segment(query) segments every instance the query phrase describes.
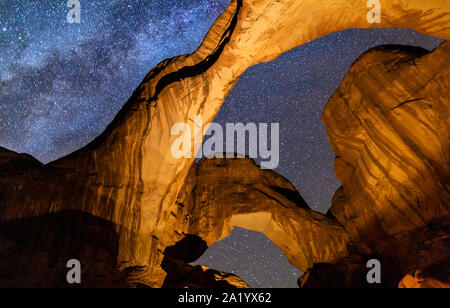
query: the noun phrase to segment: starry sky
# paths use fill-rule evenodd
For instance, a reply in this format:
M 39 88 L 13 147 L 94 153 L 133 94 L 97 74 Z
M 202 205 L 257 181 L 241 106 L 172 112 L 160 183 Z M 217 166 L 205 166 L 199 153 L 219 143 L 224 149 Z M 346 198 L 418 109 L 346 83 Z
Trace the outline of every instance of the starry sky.
M 229 0 L 81 0 L 81 24 L 69 24 L 66 19 L 68 9 L 66 0 L 0 0 L 0 145 L 18 152 L 29 153 L 43 162 L 49 162 L 70 153 L 86 144 L 102 132 L 152 67 L 166 58 L 193 52 L 199 45 L 214 21 L 228 4 Z M 337 87 L 354 60 L 370 48 L 385 44 L 400 44 L 418 46 L 431 50 L 440 44 L 440 40 L 402 29 L 350 30 L 330 35 L 287 52 L 273 62 L 261 64 L 249 69 L 242 77 L 225 102 L 216 120 L 220 124 L 231 122 L 280 123 L 280 164 L 276 171 L 290 180 L 313 209 L 324 212 L 330 207 L 331 197 L 340 185 L 334 174 L 333 167 L 334 155 L 328 143 L 325 130 L 320 118 L 327 101 Z M 300 272 L 289 264 L 280 250 L 263 235 L 237 228 L 230 237 L 210 247 L 203 257 L 197 262 L 219 270 L 236 273 L 253 287 L 295 287 Z

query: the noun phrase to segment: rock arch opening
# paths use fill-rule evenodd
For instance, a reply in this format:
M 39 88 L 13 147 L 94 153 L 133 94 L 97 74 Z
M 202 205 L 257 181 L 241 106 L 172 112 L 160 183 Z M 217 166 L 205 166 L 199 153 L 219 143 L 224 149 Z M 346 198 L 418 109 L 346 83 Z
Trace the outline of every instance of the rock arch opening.
M 288 262 L 283 252 L 268 238 L 263 233 L 250 231 L 242 228 L 236 227 L 230 236 L 220 241 L 215 243 L 197 260 L 190 264 L 195 265 L 202 265 L 222 271 L 234 274 L 240 277 L 252 288 L 294 288 L 298 287 L 297 280 L 303 273 Z

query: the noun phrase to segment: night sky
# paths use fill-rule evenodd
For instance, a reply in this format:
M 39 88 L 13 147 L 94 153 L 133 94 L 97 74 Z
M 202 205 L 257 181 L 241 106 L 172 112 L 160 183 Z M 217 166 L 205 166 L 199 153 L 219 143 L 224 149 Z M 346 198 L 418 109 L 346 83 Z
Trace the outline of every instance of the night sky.
M 81 24 L 69 24 L 66 20 L 66 0 L 0 0 L 0 145 L 15 151 L 29 153 L 45 163 L 70 153 L 86 144 L 103 131 L 145 76 L 157 63 L 169 57 L 194 52 L 214 21 L 228 4 L 229 0 L 147 0 L 82 0 Z M 320 118 L 327 101 L 337 87 L 354 60 L 370 48 L 385 44 L 404 44 L 434 49 L 441 41 L 408 30 L 390 29 L 386 30 L 349 30 L 323 38 L 286 53 L 273 62 L 257 65 L 246 72 L 226 100 L 216 120 L 220 124 L 231 122 L 280 123 L 280 166 L 276 171 L 292 181 L 312 208 L 325 213 L 330 206 L 331 196 L 340 185 L 334 174 L 333 167 L 334 155 L 328 143 L 325 130 Z M 262 234 L 236 229 L 230 237 L 219 243 L 214 244 L 198 262 L 219 270 L 236 273 L 253 287 L 295 287 L 300 272 L 288 264 L 281 251 Z

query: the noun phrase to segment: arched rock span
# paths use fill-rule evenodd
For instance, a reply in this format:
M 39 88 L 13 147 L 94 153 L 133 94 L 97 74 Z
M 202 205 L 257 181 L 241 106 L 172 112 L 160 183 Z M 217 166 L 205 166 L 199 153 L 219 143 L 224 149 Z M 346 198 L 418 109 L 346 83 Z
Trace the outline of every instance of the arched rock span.
M 6 151 L 1 154 L 32 165 L 19 172 L 11 165 L 3 166 L 2 177 L 0 218 L 3 223 L 67 211 L 81 211 L 109 222 L 117 234 L 117 261 L 121 268 L 148 268 L 152 274 L 147 283 L 154 286 L 160 286 L 166 274 L 158 270 L 164 257 L 162 248 L 172 246 L 184 235 L 175 231 L 179 228 L 179 196 L 194 159 L 174 159 L 170 153 L 170 146 L 175 137 L 170 135 L 170 128 L 177 122 L 191 122 L 195 114 L 202 114 L 205 124 L 213 120 L 226 96 L 247 68 L 263 61 L 270 61 L 287 50 L 334 32 L 351 28 L 388 27 L 404 27 L 446 39 L 450 38 L 450 2 L 442 0 L 404 0 L 382 1 L 383 12 L 381 24 L 369 24 L 366 19 L 367 9 L 365 0 L 234 0 L 217 20 L 196 52 L 164 61 L 151 71 L 103 134 L 86 147 L 45 167 L 27 157 L 21 157 Z M 355 204 L 355 208 L 336 205 L 333 215 L 348 224 L 350 229 L 343 233 L 351 233 L 360 249 L 369 252 L 377 248 L 373 243 L 378 237 L 366 237 L 362 230 L 378 219 L 357 218 L 366 214 L 374 218 L 380 209 L 383 214 L 385 205 L 373 203 L 370 211 L 361 204 L 362 197 L 351 197 L 346 189 L 345 178 L 343 194 L 336 197 L 337 204 Z M 389 217 L 385 215 L 380 231 L 387 237 L 407 231 L 414 227 L 423 227 L 433 215 L 421 213 L 408 217 L 407 228 L 396 226 L 397 216 Z M 303 247 L 299 260 L 289 259 L 303 268 L 319 261 L 328 262 L 332 253 L 311 252 Z M 427 158 L 425 165 L 432 171 L 436 163 L 449 158 L 444 154 L 438 162 L 432 158 L 434 149 L 423 149 L 419 152 Z M 308 215 L 331 224 L 333 230 L 339 230 L 334 219 L 308 213 Z M 447 214 L 447 207 L 433 205 L 429 213 Z M 346 139 L 337 134 L 336 140 L 330 140 L 337 153 L 343 152 L 338 141 Z M 432 179 L 437 181 L 448 180 L 448 170 L 444 169 L 444 176 L 433 174 Z M 403 214 L 403 209 L 415 210 L 408 198 L 398 210 Z M 337 161 L 337 167 L 344 165 L 356 156 L 350 156 Z M 230 221 L 237 225 L 242 224 L 242 216 L 233 215 Z M 417 149 L 413 136 L 408 136 L 407 146 Z M 371 245 L 359 245 L 365 237 L 369 238 Z M 392 128 L 403 133 L 405 128 L 399 125 Z M 436 193 L 427 191 L 426 196 L 435 199 Z M 447 75 L 438 81 L 448 85 Z M 325 118 L 325 122 L 338 127 L 332 120 Z M 339 254 L 343 246 L 333 244 Z M 372 185 L 374 180 L 368 177 L 366 183 Z M 446 57 L 447 46 L 440 50 Z M 402 108 L 395 106 L 393 114 Z M 443 147 L 438 141 L 433 147 Z M 448 192 L 446 181 L 442 188 Z M 299 209 L 303 214 L 308 210 Z M 415 173 L 424 171 L 423 167 Z M 444 134 L 448 127 L 444 125 Z

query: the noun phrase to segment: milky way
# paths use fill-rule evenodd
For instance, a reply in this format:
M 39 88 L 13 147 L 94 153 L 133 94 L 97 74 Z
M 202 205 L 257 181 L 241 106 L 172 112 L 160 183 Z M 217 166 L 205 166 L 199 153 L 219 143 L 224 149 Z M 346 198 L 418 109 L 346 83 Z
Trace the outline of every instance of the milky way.
M 194 51 L 216 18 L 226 7 L 228 1 L 81 1 L 81 24 L 69 24 L 66 19 L 68 9 L 64 0 L 36 1 L 0 0 L 0 51 L 1 90 L 0 129 L 0 143 L 6 147 L 31 154 L 42 161 L 47 162 L 76 150 L 103 130 L 152 67 L 166 58 Z
M 46 163 L 65 155 L 81 147 L 101 133 L 151 68 L 168 57 L 194 52 L 214 21 L 227 6 L 229 0 L 161 1 L 115 0 L 105 1 L 81 0 L 81 24 L 69 24 L 66 20 L 67 9 L 65 0 L 39 1 L 0 0 L 0 145 L 16 151 L 29 153 Z M 326 133 L 320 119 L 324 106 L 354 60 L 369 48 L 384 44 L 400 44 L 420 46 L 431 50 L 439 44 L 439 40 L 405 30 L 392 29 L 388 30 L 351 30 L 331 35 L 288 52 L 272 62 L 259 65 L 248 70 L 243 76 L 225 102 L 216 120 L 223 124 L 229 122 L 280 123 L 280 165 L 277 171 L 292 181 L 312 208 L 324 212 L 329 208 L 332 194 L 340 185 L 333 172 L 334 155 L 327 141 Z M 282 253 L 263 235 L 236 228 L 231 237 L 212 246 L 198 262 L 214 268 L 238 274 L 253 287 L 294 287 L 300 272 L 289 265 Z

